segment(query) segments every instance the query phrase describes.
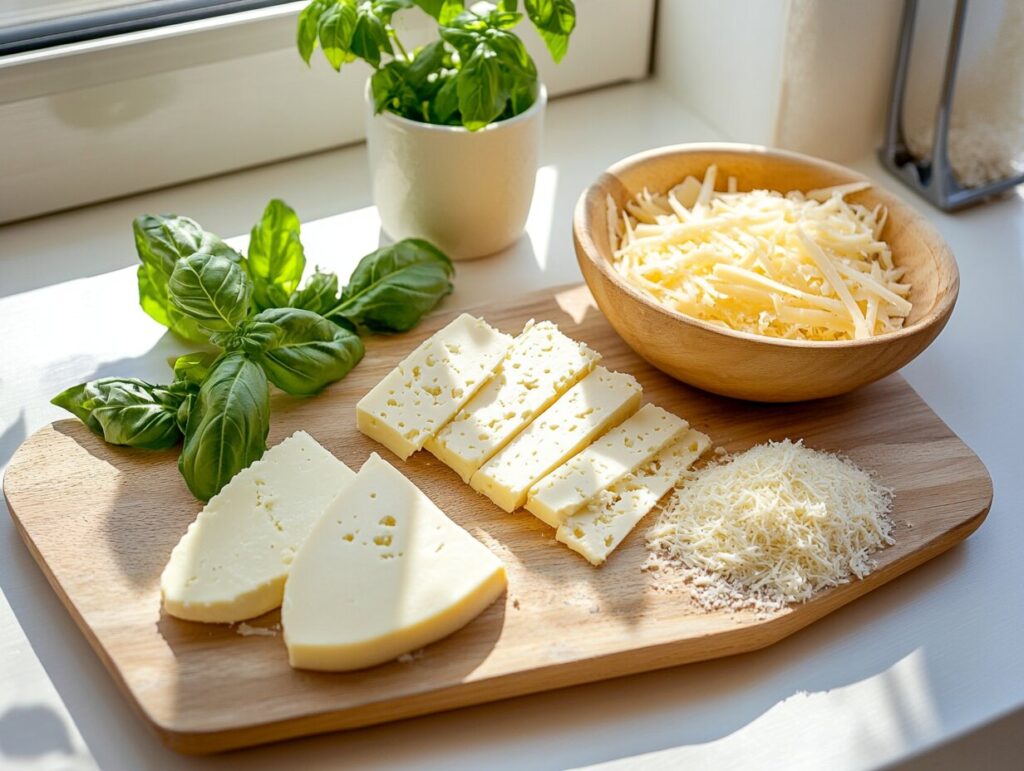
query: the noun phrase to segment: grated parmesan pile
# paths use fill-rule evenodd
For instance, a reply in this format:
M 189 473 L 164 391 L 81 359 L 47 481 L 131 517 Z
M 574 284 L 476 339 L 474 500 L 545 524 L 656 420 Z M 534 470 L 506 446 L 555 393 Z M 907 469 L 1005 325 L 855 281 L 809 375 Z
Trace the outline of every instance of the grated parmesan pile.
M 892 493 L 847 459 L 787 441 L 758 445 L 726 462 L 701 469 L 677 490 L 648 534 L 648 546 L 654 556 L 653 568 L 661 561 L 682 568 L 696 601 L 706 609 L 752 607 L 765 612 L 808 599 L 818 590 L 848 582 L 852 575 L 862 579 L 875 566 L 870 554 L 893 543 L 891 519 Z
M 911 310 L 909 283 L 901 283 L 905 270 L 895 266 L 890 247 L 881 237 L 888 213 L 881 205 L 871 208 L 845 200 L 847 196 L 871 187 L 867 182 L 787 194 L 765 190 L 737 193 L 737 179 L 729 177 L 728 192 L 716 192 L 717 168 L 712 164 L 701 181 L 692 176 L 662 195 L 645 189 L 620 212 L 608 197 L 608 225 L 616 269 L 624 279 L 671 309 L 715 325 L 746 332 L 787 339 L 833 341 L 865 338 L 898 330 Z

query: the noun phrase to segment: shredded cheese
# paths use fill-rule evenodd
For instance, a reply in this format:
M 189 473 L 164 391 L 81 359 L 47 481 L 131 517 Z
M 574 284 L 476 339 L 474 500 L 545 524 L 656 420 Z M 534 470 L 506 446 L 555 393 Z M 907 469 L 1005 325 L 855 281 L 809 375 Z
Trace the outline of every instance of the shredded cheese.
M 658 521 L 647 534 L 655 565 L 660 561 L 681 568 L 688 579 L 690 591 L 701 606 L 709 609 L 749 606 L 772 611 L 792 602 L 805 602 L 819 590 L 848 582 L 852 577 L 863 578 L 875 566 L 870 554 L 894 542 L 890 518 L 893 493 L 845 458 L 811 449 L 789 440 L 756 446 L 724 463 L 707 466 L 685 482 L 666 505 Z
M 871 208 L 845 199 L 871 186 L 867 181 L 787 194 L 771 191 L 736 192 L 738 182 L 729 176 L 726 192 L 715 192 L 718 169 L 713 165 L 707 169 L 702 182 L 691 176 L 662 195 L 645 189 L 619 211 L 609 195 L 607 221 L 616 269 L 628 282 L 671 309 L 725 328 L 782 338 L 827 341 L 860 339 L 900 329 L 911 310 L 910 285 L 902 282 L 904 270 L 894 264 L 890 247 L 881 238 L 888 214 L 882 205 Z

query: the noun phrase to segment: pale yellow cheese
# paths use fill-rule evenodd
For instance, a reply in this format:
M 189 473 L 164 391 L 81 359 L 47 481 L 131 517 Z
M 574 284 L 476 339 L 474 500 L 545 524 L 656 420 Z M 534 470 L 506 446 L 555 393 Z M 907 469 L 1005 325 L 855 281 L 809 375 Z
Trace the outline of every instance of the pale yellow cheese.
M 710 445 L 710 438 L 695 429 L 690 429 L 643 466 L 624 477 L 594 498 L 585 508 L 569 516 L 557 530 L 556 538 L 584 557 L 595 566 L 603 563 L 613 551 L 668 491 L 673 488 L 693 463 Z
M 423 342 L 357 403 L 357 425 L 360 431 L 384 445 L 403 460 L 419 449 L 457 413 L 493 374 L 512 343 L 511 337 L 494 329 L 484 321 L 467 314 L 463 314 Z
M 302 430 L 266 451 L 263 456 L 230 480 L 219 493 L 209 501 L 174 548 L 160 580 L 163 605 L 168 614 L 192 621 L 229 623 L 256 617 L 279 606 L 292 560 L 328 504 L 339 495 L 356 474 Z
M 716 166 L 710 165 L 702 183 L 692 176 L 665 193 L 642 190 L 620 210 L 609 196 L 608 229 L 614 252 L 613 265 L 624 279 L 668 308 L 717 326 L 774 337 L 814 340 L 857 339 L 899 330 L 911 310 L 910 287 L 904 280 L 904 269 L 895 264 L 890 246 L 881 237 L 887 217 L 883 206 L 870 207 L 846 198 L 872 186 L 867 181 L 802 192 L 751 191 L 737 193 L 735 181 L 730 181 L 728 192 L 716 192 Z
M 696 580 L 691 584 L 697 602 L 709 609 L 750 605 L 766 611 L 811 599 L 817 591 L 866 576 L 874 568 L 872 553 L 893 543 L 892 492 L 847 459 L 786 440 L 755 446 L 725 463 L 706 467 L 684 485 L 665 506 L 657 524 L 648 532 L 648 545 L 655 555 L 678 565 Z
M 628 374 L 612 372 L 599 366 L 568 391 L 477 471 L 471 478 L 470 485 L 506 511 L 511 512 L 524 504 L 530 487 L 540 479 L 565 462 L 607 430 L 621 422 L 638 408 L 641 397 L 641 386 Z
M 296 557 L 285 590 L 281 622 L 291 665 L 298 668 L 333 671 L 360 669 L 391 660 L 447 636 L 471 621 L 499 597 L 507 585 L 504 566 L 492 552 L 451 520 L 407 478 L 377 455 L 372 453 L 349 488 L 325 512 Z
M 636 413 L 539 481 L 529 492 L 526 509 L 550 526 L 557 528 L 565 521 L 566 517 L 582 507 L 595 496 L 650 459 L 664 447 L 679 437 L 688 427 L 688 422 L 653 404 L 646 404 Z
M 530 326 L 514 340 L 507 356 L 495 374 L 436 436 L 427 441 L 425 448 L 460 475 L 464 482 L 468 482 L 475 471 L 501 449 L 530 422 L 594 367 L 601 356 L 583 344 L 572 340 L 560 332 L 555 324 L 545 321 Z

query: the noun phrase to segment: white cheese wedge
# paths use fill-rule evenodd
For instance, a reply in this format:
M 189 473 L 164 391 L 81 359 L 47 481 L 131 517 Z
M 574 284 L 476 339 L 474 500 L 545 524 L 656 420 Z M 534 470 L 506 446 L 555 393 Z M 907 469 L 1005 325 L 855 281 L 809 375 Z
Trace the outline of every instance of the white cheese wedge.
M 285 590 L 281 621 L 292 667 L 333 672 L 360 669 L 389 661 L 451 634 L 476 617 L 500 596 L 507 584 L 504 566 L 494 554 L 451 520 L 410 481 L 376 454 L 372 454 L 344 495 L 331 504 L 296 557 Z
M 172 552 L 160 579 L 164 609 L 172 616 L 193 621 L 229 623 L 254 618 L 281 605 L 285 581 L 296 553 L 329 503 L 337 497 L 355 477 L 355 473 L 302 430 L 266 451 L 263 457 L 238 473 L 201 511 Z
M 581 508 L 595 496 L 652 458 L 655 454 L 681 436 L 688 428 L 687 421 L 653 404 L 646 404 L 640 410 L 534 485 L 529 492 L 526 509 L 552 527 L 558 528 L 568 516 Z
M 710 445 L 710 437 L 698 431 L 691 429 L 673 444 L 665 448 L 644 466 L 625 476 L 612 486 L 598 495 L 583 509 L 569 516 L 557 530 L 556 538 L 596 566 L 602 564 L 612 552 L 670 489 L 672 489 L 693 463 Z
M 402 459 L 406 459 L 445 425 L 491 376 L 512 343 L 512 337 L 494 329 L 484 321 L 467 314 L 462 314 L 419 346 L 357 403 L 357 424 L 360 431 L 384 445 Z
M 440 432 L 425 444 L 425 448 L 460 475 L 464 482 L 468 482 L 475 471 L 501 449 L 528 424 L 592 369 L 601 355 L 562 334 L 554 323 L 544 321 L 529 327 L 514 340 L 507 356 L 496 373 Z
M 471 486 L 509 513 L 525 504 L 529 489 L 539 480 L 578 452 L 611 427 L 616 425 L 637 410 L 641 397 L 641 386 L 628 374 L 612 372 L 599 366 L 575 385 L 478 470 L 470 480 Z

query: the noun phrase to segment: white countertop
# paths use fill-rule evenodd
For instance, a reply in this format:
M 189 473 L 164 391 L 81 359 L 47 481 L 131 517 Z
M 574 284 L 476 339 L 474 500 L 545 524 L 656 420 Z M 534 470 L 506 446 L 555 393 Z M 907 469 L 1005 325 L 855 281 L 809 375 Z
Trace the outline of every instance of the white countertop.
M 962 283 L 959 302 L 946 331 L 903 373 L 932 407 L 982 458 L 994 479 L 995 501 L 986 523 L 966 543 L 776 645 L 759 652 L 358 730 L 207 758 L 187 758 L 165 750 L 137 719 L 39 571 L 7 516 L 0 517 L 0 767 L 218 769 L 244 760 L 252 770 L 293 767 L 564 768 L 624 759 L 623 765 L 731 767 L 755 761 L 761 767 L 859 768 L 892 762 L 1024 705 L 1024 519 L 1019 506 L 1024 497 L 1024 407 L 1024 199 L 1021 195 L 954 215 L 940 215 L 867 160 L 856 166 L 910 201 L 937 225 L 959 259 Z M 0 465 L 25 437 L 50 421 L 68 416 L 47 401 L 66 386 L 97 376 L 119 374 L 159 380 L 167 376 L 167 357 L 186 349 L 137 309 L 130 219 L 141 213 L 178 212 L 227 237 L 247 233 L 269 197 L 283 197 L 301 214 L 308 261 L 343 272 L 379 243 L 378 221 L 371 203 L 362 145 L 0 228 Z M 566 98 L 552 103 L 527 239 L 505 254 L 459 266 L 450 308 L 580 279 L 570 241 L 570 215 L 577 196 L 607 165 L 629 153 L 664 144 L 721 138 L 648 81 Z

